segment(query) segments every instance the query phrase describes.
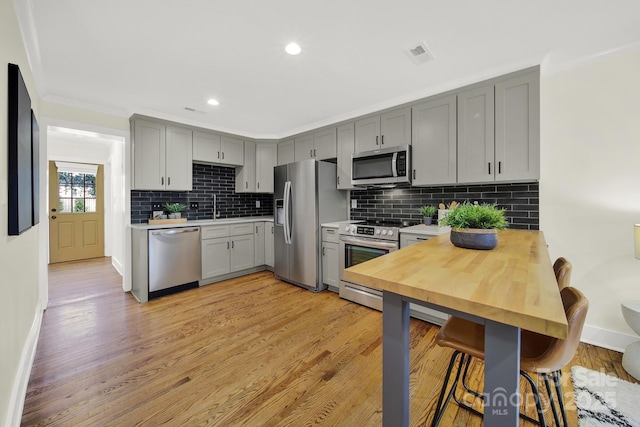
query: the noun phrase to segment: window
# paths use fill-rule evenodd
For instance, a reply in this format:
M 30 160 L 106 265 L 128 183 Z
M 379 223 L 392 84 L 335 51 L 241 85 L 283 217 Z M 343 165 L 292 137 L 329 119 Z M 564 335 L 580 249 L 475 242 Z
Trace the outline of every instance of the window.
M 58 167 L 58 179 L 59 187 L 58 191 L 59 199 L 59 204 L 58 208 L 60 213 L 73 213 L 96 212 L 96 172 L 82 171 L 69 171 L 70 168 L 62 168 Z

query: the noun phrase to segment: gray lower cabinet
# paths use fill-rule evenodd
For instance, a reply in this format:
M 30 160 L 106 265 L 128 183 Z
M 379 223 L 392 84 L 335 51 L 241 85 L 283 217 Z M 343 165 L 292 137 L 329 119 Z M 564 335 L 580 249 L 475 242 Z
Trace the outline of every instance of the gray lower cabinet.
M 321 254 L 322 260 L 322 277 L 323 283 L 327 285 L 329 289 L 335 292 L 339 292 L 339 242 L 338 229 L 331 227 L 322 227 L 322 250 Z
M 540 148 L 539 133 L 540 120 L 539 103 L 539 69 L 532 71 L 513 74 L 503 78 L 495 79 L 483 86 L 475 86 L 459 92 L 457 105 L 458 119 L 457 127 L 458 137 L 458 183 L 504 182 L 525 181 L 539 179 Z
M 274 223 L 270 221 L 271 222 L 265 222 L 264 247 L 265 257 L 265 264 L 269 267 L 273 268 L 274 264 Z
M 439 325 L 442 325 L 448 318 L 447 314 L 436 310 L 412 303 L 410 305 L 410 316 Z M 401 232 L 400 235 L 400 248 L 404 248 L 411 245 L 427 240 L 435 236 L 422 234 Z
M 222 238 L 218 238 L 203 240 L 201 242 L 202 270 L 202 278 L 209 278 L 224 275 L 230 273 L 230 245 L 228 236 Z
M 254 222 L 238 224 L 203 226 L 201 230 L 202 279 L 205 280 L 255 267 Z
M 417 243 L 427 240 L 435 236 L 431 236 L 420 234 L 400 233 L 400 249 L 411 245 Z
M 262 222 L 255 222 L 254 225 L 255 232 L 254 235 L 254 265 L 265 265 L 265 224 Z

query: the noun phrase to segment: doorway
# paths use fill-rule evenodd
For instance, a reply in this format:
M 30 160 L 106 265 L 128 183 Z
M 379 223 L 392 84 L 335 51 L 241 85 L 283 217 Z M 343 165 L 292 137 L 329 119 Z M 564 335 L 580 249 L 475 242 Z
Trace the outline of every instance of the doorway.
M 100 257 L 104 256 L 104 174 L 102 165 L 55 161 L 49 161 L 49 222 L 50 262 L 55 263 Z

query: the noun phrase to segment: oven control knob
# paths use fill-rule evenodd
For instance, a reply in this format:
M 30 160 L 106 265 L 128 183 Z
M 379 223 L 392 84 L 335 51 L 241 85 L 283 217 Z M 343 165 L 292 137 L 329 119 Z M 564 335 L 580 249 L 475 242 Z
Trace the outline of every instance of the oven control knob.
M 350 230 L 350 226 L 348 225 L 346 225 L 344 229 L 345 232 L 349 232 Z
M 387 235 L 387 230 L 385 230 L 383 229 L 381 233 L 383 236 L 386 235 Z
M 388 233 L 389 236 L 392 236 L 394 234 L 393 230 L 389 230 Z
M 376 229 L 376 234 L 380 234 L 381 230 L 380 232 L 380 229 Z
M 356 226 L 352 225 L 350 228 L 350 231 L 353 233 L 357 232 L 356 231 Z

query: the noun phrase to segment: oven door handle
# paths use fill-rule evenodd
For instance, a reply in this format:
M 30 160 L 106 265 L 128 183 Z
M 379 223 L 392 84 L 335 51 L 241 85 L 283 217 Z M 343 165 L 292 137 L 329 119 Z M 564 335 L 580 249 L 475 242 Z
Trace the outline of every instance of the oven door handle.
M 355 237 L 341 237 L 340 240 L 346 244 L 351 244 L 378 249 L 387 249 L 394 250 L 398 248 L 397 242 L 392 242 L 382 241 L 370 239 L 362 239 Z

